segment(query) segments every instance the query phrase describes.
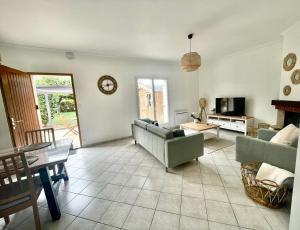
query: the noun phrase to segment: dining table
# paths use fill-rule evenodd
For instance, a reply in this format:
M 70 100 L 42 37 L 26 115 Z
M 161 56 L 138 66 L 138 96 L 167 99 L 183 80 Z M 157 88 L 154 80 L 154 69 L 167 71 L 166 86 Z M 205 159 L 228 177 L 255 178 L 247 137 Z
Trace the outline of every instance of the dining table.
M 43 187 L 49 210 L 53 221 L 60 219 L 61 213 L 59 205 L 57 199 L 57 195 L 59 188 L 59 183 L 62 179 L 66 182 L 69 179 L 67 171 L 64 163 L 68 160 L 70 150 L 72 147 L 72 139 L 61 139 L 56 141 L 49 144 L 40 144 L 45 146 L 41 149 L 38 145 L 32 146 L 27 146 L 20 148 L 15 148 L 11 151 L 16 153 L 20 152 L 24 152 L 26 158 L 28 163 L 28 166 L 31 171 L 33 175 L 39 176 L 41 183 Z

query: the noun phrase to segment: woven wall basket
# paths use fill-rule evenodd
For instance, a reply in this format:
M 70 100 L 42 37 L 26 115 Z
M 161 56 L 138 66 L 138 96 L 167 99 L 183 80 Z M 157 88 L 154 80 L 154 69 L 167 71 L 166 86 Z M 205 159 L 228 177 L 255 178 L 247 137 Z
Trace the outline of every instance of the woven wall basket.
M 201 56 L 196 52 L 192 52 L 184 54 L 182 58 L 181 59 L 181 66 L 182 70 L 189 72 L 191 72 L 197 70 L 201 65 Z

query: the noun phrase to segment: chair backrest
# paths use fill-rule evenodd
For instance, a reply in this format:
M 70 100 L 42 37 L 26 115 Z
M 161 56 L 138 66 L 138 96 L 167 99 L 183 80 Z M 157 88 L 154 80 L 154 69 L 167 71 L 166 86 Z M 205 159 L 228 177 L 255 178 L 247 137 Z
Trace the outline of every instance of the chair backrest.
M 34 187 L 32 175 L 25 157 L 24 153 L 10 153 L 6 154 L 0 154 L 0 187 L 8 186 L 12 184 L 16 185 L 21 183 L 22 179 L 26 179 L 29 186 L 25 187 L 21 186 L 21 193 L 17 193 L 17 191 L 11 191 L 11 197 L 4 199 L 3 200 L 1 196 L 0 204 L 3 203 L 12 201 L 16 199 L 20 199 L 22 197 L 34 194 Z
M 32 144 L 36 144 L 46 142 L 55 142 L 54 129 L 52 128 L 47 128 L 43 129 L 27 131 L 25 133 L 25 140 L 27 145 Z

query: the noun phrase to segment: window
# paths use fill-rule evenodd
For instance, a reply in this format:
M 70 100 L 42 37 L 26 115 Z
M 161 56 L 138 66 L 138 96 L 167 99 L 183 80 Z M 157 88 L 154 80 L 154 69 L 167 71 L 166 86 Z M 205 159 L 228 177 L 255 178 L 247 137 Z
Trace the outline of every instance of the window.
M 143 119 L 144 118 L 148 118 L 153 120 L 157 120 L 159 124 L 168 123 L 168 101 L 167 84 L 167 80 L 162 79 L 142 78 L 137 78 L 137 90 L 139 110 L 139 118 Z

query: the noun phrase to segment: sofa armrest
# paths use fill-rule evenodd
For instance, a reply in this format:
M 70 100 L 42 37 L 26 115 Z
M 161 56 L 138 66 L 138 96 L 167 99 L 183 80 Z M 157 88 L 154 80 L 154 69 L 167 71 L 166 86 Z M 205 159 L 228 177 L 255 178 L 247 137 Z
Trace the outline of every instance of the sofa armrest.
M 258 139 L 265 140 L 265 141 L 269 141 L 273 138 L 272 137 L 276 135 L 277 131 L 272 130 L 268 129 L 259 129 L 258 132 Z
M 204 149 L 204 137 L 203 133 L 196 133 L 198 134 L 188 135 L 190 136 L 179 137 L 168 140 L 165 141 L 165 161 L 166 167 L 171 167 L 171 168 L 183 163 L 190 161 L 198 157 L 203 155 Z
M 242 163 L 257 162 L 265 162 L 270 164 L 287 170 L 291 172 L 295 172 L 295 166 L 297 150 L 296 148 L 290 146 L 272 143 L 262 140 L 249 137 L 241 136 L 237 136 L 236 141 L 236 160 Z

